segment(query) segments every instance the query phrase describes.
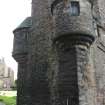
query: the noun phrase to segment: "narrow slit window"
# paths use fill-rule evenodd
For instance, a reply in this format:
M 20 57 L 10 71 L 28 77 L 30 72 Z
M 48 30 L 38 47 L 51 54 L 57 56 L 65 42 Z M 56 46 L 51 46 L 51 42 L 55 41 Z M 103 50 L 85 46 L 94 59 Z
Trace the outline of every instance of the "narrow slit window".
M 71 11 L 71 16 L 79 16 L 80 14 L 80 6 L 78 1 L 72 1 L 71 4 L 70 13 Z

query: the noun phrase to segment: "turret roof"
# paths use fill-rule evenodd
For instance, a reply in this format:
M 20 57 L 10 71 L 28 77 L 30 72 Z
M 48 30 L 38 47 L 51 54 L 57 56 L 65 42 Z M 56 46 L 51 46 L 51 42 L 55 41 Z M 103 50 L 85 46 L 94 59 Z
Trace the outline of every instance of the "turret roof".
M 30 17 L 28 17 L 16 28 L 15 29 L 13 32 L 19 29 L 26 28 L 30 28 L 32 25 L 32 18 Z

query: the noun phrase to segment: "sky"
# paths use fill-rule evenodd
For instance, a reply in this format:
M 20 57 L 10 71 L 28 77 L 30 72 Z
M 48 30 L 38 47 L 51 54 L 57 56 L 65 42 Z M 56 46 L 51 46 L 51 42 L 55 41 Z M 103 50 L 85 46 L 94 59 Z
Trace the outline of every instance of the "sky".
M 14 70 L 15 74 L 15 78 L 16 78 L 17 72 L 17 64 L 13 58 L 12 57 L 13 42 L 13 38 L 14 36 L 12 32 L 25 18 L 31 15 L 31 0 L 1 0 L 0 3 L 0 57 L 4 57 L 5 59 L 6 64 Z

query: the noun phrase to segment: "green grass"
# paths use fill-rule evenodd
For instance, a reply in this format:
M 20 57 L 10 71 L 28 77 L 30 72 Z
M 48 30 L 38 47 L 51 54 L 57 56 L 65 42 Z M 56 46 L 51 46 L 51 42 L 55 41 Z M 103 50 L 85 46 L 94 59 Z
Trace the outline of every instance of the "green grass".
M 0 102 L 2 102 L 6 104 L 7 105 L 16 105 L 16 96 L 12 97 L 4 96 L 0 96 Z

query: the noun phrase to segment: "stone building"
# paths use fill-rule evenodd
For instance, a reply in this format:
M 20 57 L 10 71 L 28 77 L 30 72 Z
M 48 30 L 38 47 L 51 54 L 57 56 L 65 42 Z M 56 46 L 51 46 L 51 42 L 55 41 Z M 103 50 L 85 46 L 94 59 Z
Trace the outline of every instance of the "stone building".
M 5 60 L 4 62 L 4 58 L 0 59 L 0 90 L 10 90 L 13 88 L 10 88 L 14 86 L 14 73 L 12 69 L 6 65 Z
M 17 105 L 104 105 L 105 103 L 105 1 L 103 0 L 32 0 L 32 13 L 31 17 L 26 18 L 19 27 L 18 27 L 13 31 L 14 35 L 14 42 L 13 55 L 14 59 L 18 62 L 18 82 Z

